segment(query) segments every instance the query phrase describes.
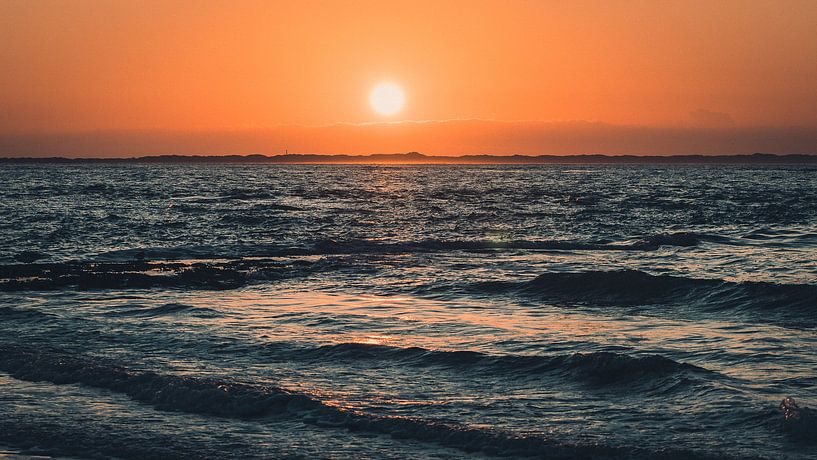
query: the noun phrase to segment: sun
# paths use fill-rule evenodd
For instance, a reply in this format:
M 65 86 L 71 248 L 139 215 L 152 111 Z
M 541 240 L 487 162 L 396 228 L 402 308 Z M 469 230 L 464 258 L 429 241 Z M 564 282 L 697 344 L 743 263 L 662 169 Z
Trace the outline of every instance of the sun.
M 400 111 L 405 104 L 405 96 L 401 87 L 393 83 L 380 83 L 373 88 L 370 93 L 369 100 L 370 104 L 374 111 L 381 115 L 386 116 L 394 115 Z

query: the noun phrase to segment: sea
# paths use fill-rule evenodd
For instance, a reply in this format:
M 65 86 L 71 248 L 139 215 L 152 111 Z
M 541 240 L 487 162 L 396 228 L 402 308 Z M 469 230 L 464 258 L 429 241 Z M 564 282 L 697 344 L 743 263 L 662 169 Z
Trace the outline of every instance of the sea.
M 0 164 L 0 457 L 161 459 L 170 458 L 395 458 L 702 459 L 728 458 L 813 459 L 817 457 L 817 174 L 814 165 L 319 165 L 74 163 Z

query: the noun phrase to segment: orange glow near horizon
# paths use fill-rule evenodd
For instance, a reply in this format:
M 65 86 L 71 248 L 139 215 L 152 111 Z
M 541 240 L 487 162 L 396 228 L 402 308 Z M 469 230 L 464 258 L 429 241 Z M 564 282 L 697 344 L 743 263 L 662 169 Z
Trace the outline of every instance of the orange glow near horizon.
M 817 127 L 817 41 L 812 28 L 817 21 L 817 2 L 744 0 L 670 2 L 600 1 L 553 2 L 513 1 L 319 1 L 211 1 L 81 2 L 12 0 L 0 3 L 0 108 L 0 156 L 39 147 L 30 136 L 96 132 L 198 133 L 224 143 L 229 153 L 249 153 L 243 144 L 224 141 L 226 133 L 289 129 L 252 147 L 269 154 L 282 150 L 323 153 L 424 150 L 429 153 L 504 153 L 503 146 L 520 153 L 566 153 L 627 151 L 633 142 L 601 139 L 591 146 L 531 143 L 525 129 L 508 123 L 500 135 L 477 145 L 465 145 L 473 131 L 460 132 L 461 126 L 400 141 L 402 134 L 384 135 L 382 129 L 369 129 L 366 134 L 313 133 L 302 142 L 292 131 L 339 124 L 365 126 L 389 114 L 392 121 L 484 120 L 501 122 L 594 123 L 665 130 L 802 129 Z M 395 78 L 412 98 L 399 112 L 373 110 L 366 95 L 377 83 Z M 671 135 L 657 146 L 657 153 L 684 150 Z M 173 138 L 144 153 L 173 151 Z M 103 140 L 73 149 L 104 152 Z M 710 150 L 731 154 L 728 139 Z M 362 139 L 343 148 L 333 147 L 351 136 Z M 797 150 L 799 145 L 780 144 L 779 150 Z M 775 131 L 768 139 L 785 138 Z

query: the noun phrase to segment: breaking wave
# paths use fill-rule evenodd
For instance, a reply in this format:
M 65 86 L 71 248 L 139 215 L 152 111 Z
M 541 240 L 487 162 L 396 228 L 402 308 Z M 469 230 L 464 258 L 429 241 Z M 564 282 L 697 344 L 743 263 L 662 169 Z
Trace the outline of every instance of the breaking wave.
M 772 311 L 808 317 L 817 309 L 817 285 L 805 284 L 779 284 L 764 282 L 735 282 L 716 279 L 704 279 L 665 275 L 654 275 L 635 270 L 616 270 L 612 271 L 550 272 L 542 274 L 528 282 L 494 282 L 480 283 L 475 287 L 478 292 L 503 294 L 512 293 L 533 297 L 570 303 L 590 303 L 598 305 L 630 305 L 634 306 L 660 304 L 680 304 L 713 311 L 749 311 L 755 313 L 759 310 Z
M 635 356 L 607 351 L 558 355 L 490 355 L 474 351 L 457 351 L 431 350 L 419 347 L 404 348 L 391 346 L 356 343 L 342 343 L 294 351 L 290 354 L 300 359 L 357 362 L 361 360 L 385 360 L 396 364 L 416 366 L 437 366 L 500 375 L 529 376 L 547 373 L 556 373 L 599 386 L 649 381 L 653 379 L 676 375 L 715 375 L 710 371 L 694 365 L 683 363 L 658 355 Z
M 37 351 L 21 347 L 0 347 L 0 369 L 21 380 L 50 382 L 56 384 L 80 384 L 124 394 L 136 401 L 151 405 L 162 410 L 178 411 L 232 418 L 253 418 L 277 416 L 296 417 L 306 423 L 321 427 L 336 428 L 380 434 L 435 443 L 465 451 L 507 456 L 547 456 L 553 458 L 715 458 L 691 451 L 671 450 L 651 451 L 641 448 L 599 444 L 571 444 L 537 435 L 520 435 L 448 422 L 405 417 L 375 415 L 331 405 L 311 395 L 268 385 L 258 385 L 211 378 L 191 377 L 136 370 L 123 366 L 81 356 L 51 351 Z

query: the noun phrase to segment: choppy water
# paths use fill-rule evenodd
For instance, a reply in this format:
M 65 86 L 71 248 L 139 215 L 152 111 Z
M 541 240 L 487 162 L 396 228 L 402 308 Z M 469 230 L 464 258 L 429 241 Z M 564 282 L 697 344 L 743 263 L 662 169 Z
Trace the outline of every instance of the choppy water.
M 5 165 L 0 168 L 0 440 L 0 454 L 20 452 L 56 456 L 142 458 L 200 457 L 441 458 L 508 456 L 562 458 L 814 458 L 817 445 L 817 357 L 817 169 L 803 167 L 672 166 L 416 166 L 125 165 Z

